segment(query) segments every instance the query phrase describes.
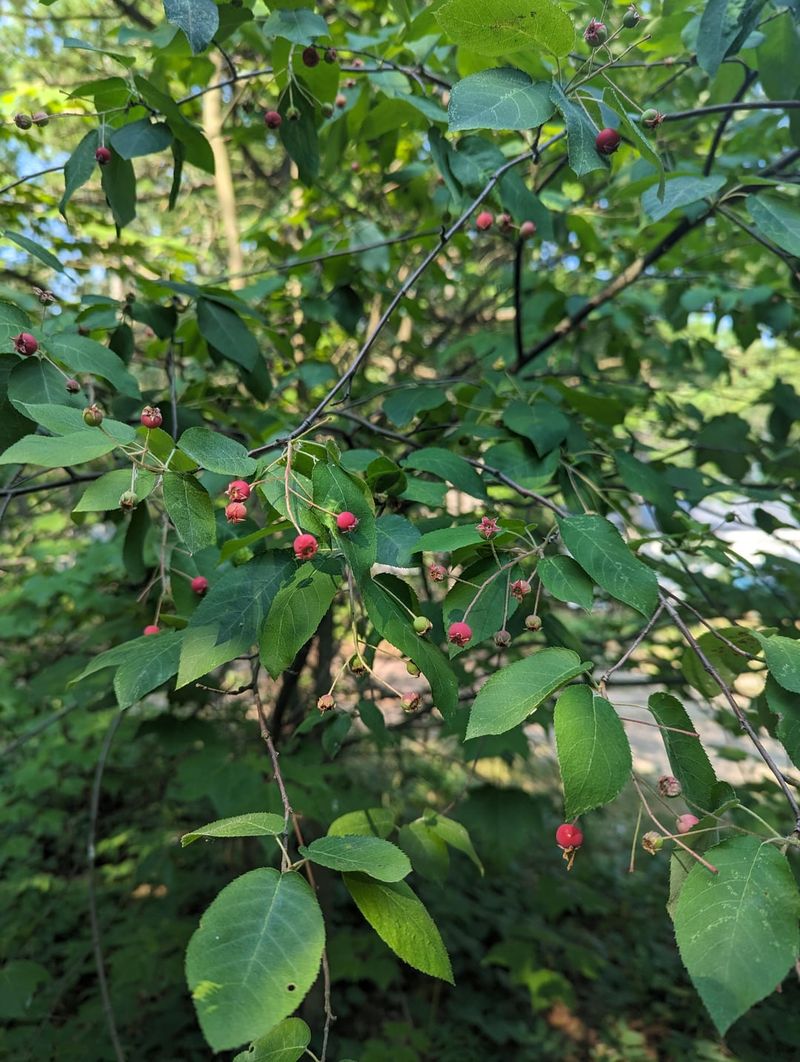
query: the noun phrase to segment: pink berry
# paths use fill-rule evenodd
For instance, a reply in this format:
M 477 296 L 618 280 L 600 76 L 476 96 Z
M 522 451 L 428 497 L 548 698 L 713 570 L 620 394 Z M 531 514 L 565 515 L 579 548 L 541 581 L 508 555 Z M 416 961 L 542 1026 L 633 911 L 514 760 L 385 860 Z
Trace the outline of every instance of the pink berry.
M 242 480 L 235 480 L 229 484 L 225 492 L 230 501 L 235 502 L 241 502 L 246 501 L 249 497 L 251 492 L 251 488 L 250 484 Z
M 447 576 L 447 569 L 443 566 L 433 562 L 428 569 L 428 574 L 432 581 L 436 582 L 440 582 L 445 580 Z
M 101 146 L 96 149 L 95 156 L 96 160 L 100 166 L 106 166 L 111 160 L 111 152 L 106 146 Z
M 315 555 L 319 547 L 317 539 L 312 534 L 304 533 L 299 535 L 294 539 L 293 546 L 295 557 L 299 560 L 309 560 Z
M 466 646 L 472 637 L 472 630 L 468 624 L 459 621 L 451 624 L 448 631 L 448 640 L 452 643 L 462 648 Z
M 22 355 L 27 356 L 34 354 L 38 349 L 38 342 L 32 334 L 24 332 L 23 331 L 12 339 L 16 352 Z
M 145 627 L 143 633 L 146 636 L 156 635 L 160 633 L 160 628 L 156 624 L 152 624 Z
M 247 517 L 247 510 L 245 505 L 240 502 L 232 502 L 225 508 L 225 515 L 228 522 L 232 524 L 236 524 L 244 521 Z
M 264 121 L 267 128 L 275 130 L 281 126 L 282 122 L 282 117 L 278 111 L 274 110 L 268 110 L 264 116 Z
M 583 844 L 584 840 L 583 834 L 579 827 L 573 825 L 568 823 L 564 823 L 557 828 L 556 835 L 556 843 L 563 849 L 567 850 L 580 848 Z
M 337 529 L 343 533 L 348 533 L 354 530 L 358 527 L 359 521 L 357 517 L 351 512 L 347 511 L 343 511 L 336 516 Z
M 677 820 L 677 831 L 681 834 L 685 834 L 689 832 L 699 823 L 699 819 L 695 816 L 687 813 L 678 817 Z
M 74 379 L 68 379 L 66 382 L 65 387 L 68 393 L 72 394 L 76 394 L 80 392 L 81 388 L 79 382 Z
M 159 428 L 163 422 L 163 418 L 159 407 L 146 406 L 143 410 L 140 417 L 140 421 L 142 425 L 149 429 Z
M 196 576 L 191 581 L 191 587 L 194 593 L 200 596 L 204 595 L 208 588 L 208 580 L 203 576 Z
M 616 130 L 609 128 L 603 128 L 597 135 L 595 142 L 596 149 L 600 155 L 610 155 L 616 152 L 621 142 L 621 136 Z
M 535 223 L 529 220 L 522 223 L 519 230 L 519 234 L 522 239 L 528 239 L 534 236 L 537 230 Z
M 487 540 L 491 538 L 499 532 L 498 522 L 497 518 L 492 518 L 484 516 L 476 527 L 476 529 L 481 536 Z
M 494 220 L 493 215 L 487 211 L 483 211 L 477 215 L 476 224 L 477 229 L 481 231 L 485 231 L 492 227 Z

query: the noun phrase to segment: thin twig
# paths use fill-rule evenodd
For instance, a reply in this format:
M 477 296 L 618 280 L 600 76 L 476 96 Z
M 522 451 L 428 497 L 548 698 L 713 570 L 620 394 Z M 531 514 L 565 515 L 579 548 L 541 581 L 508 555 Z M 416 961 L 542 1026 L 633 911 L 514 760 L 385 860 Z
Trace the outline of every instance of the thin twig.
M 660 605 L 653 614 L 653 615 L 619 660 L 600 677 L 598 684 L 602 695 L 605 696 L 605 687 L 611 675 L 624 665 L 633 653 L 653 628 L 663 611 L 664 606 Z
M 524 356 L 522 310 L 522 275 L 523 257 L 526 241 L 519 236 L 515 247 L 514 270 L 514 305 L 515 309 L 514 328 L 516 355 L 516 367 L 521 366 Z
M 258 715 L 261 736 L 267 747 L 273 770 L 273 775 L 279 791 L 284 811 L 284 828 L 283 833 L 284 843 L 281 848 L 281 872 L 288 870 L 290 866 L 290 860 L 287 851 L 290 819 L 294 819 L 294 814 L 290 803 L 279 763 L 279 754 L 275 747 L 267 722 L 258 684 L 258 677 L 260 666 L 257 660 L 253 660 L 251 667 L 253 695 Z

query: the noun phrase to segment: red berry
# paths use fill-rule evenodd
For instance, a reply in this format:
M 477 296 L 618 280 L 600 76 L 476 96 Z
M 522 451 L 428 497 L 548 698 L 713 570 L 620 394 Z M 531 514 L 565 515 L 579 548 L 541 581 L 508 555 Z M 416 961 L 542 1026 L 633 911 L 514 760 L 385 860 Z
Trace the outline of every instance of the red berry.
M 531 585 L 529 581 L 520 579 L 511 583 L 510 590 L 511 594 L 519 601 L 525 596 L 531 592 Z
M 95 155 L 96 160 L 100 166 L 106 166 L 111 160 L 111 152 L 105 145 L 97 148 Z
M 472 637 L 472 630 L 469 625 L 464 622 L 455 622 L 450 625 L 448 632 L 448 640 L 452 643 L 460 647 L 466 646 Z
M 519 230 L 520 239 L 528 239 L 534 236 L 537 230 L 535 223 L 529 220 L 522 223 Z
M 317 49 L 313 46 L 307 46 L 302 53 L 302 60 L 305 66 L 312 68 L 319 64 L 320 58 Z
M 447 569 L 443 566 L 433 562 L 428 569 L 428 574 L 432 581 L 436 582 L 440 582 L 445 580 L 447 576 Z
M 235 502 L 241 502 L 246 501 L 249 497 L 251 492 L 251 488 L 250 484 L 242 480 L 235 480 L 229 484 L 225 492 L 230 501 Z
M 156 624 L 152 624 L 145 627 L 143 633 L 146 636 L 156 635 L 160 633 L 160 628 Z
M 347 533 L 353 531 L 358 527 L 359 521 L 357 517 L 351 512 L 347 511 L 343 511 L 336 516 L 337 529 L 343 533 Z
M 560 848 L 567 850 L 580 848 L 583 844 L 584 839 L 582 831 L 578 827 L 568 823 L 564 823 L 557 828 L 556 835 L 556 841 Z
M 102 424 L 104 416 L 103 411 L 96 405 L 94 404 L 83 411 L 83 419 L 87 426 L 98 427 Z
M 38 349 L 38 341 L 31 333 L 22 332 L 12 339 L 16 352 L 22 355 L 27 356 L 34 354 Z
M 65 385 L 67 392 L 71 394 L 75 394 L 79 393 L 81 389 L 78 381 L 74 379 L 68 379 Z
M 197 595 L 201 596 L 205 594 L 208 588 L 208 580 L 203 576 L 196 576 L 191 581 L 191 588 Z
M 312 534 L 304 533 L 299 535 L 294 539 L 293 546 L 295 557 L 299 560 L 309 560 L 315 555 L 319 547 L 317 539 Z
M 162 424 L 163 418 L 159 408 L 158 407 L 146 406 L 143 410 L 140 417 L 141 424 L 149 429 L 159 428 Z
M 595 19 L 591 19 L 584 32 L 584 39 L 591 48 L 596 48 L 605 43 L 608 37 L 608 33 L 605 24 Z
M 279 112 L 275 110 L 270 110 L 265 113 L 264 118 L 265 125 L 270 129 L 278 129 L 282 123 L 282 118 Z
M 494 220 L 493 215 L 488 211 L 483 211 L 476 216 L 476 226 L 478 230 L 485 231 L 492 227 Z
M 604 128 L 598 133 L 595 141 L 596 149 L 600 155 L 610 155 L 616 152 L 621 142 L 621 136 L 616 130 L 609 128 Z
M 699 822 L 699 820 L 696 816 L 687 813 L 677 818 L 677 829 L 678 833 L 683 834 L 690 832 Z
M 232 502 L 226 506 L 225 512 L 226 518 L 229 523 L 236 524 L 244 521 L 247 516 L 247 510 L 245 505 L 240 502 Z

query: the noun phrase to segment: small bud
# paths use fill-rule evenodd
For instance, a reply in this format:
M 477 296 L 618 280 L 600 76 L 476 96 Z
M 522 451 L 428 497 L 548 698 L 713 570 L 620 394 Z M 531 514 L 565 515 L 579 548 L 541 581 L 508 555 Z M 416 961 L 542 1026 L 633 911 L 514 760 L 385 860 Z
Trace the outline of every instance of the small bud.
M 640 22 L 641 17 L 633 4 L 631 5 L 623 16 L 622 21 L 623 26 L 628 29 L 634 28 Z
M 665 797 L 672 798 L 680 796 L 682 791 L 682 787 L 680 781 L 676 778 L 672 776 L 661 776 L 658 781 L 658 788 L 661 795 Z
M 191 588 L 193 592 L 199 596 L 203 596 L 207 592 L 209 584 L 207 579 L 203 576 L 197 576 L 191 579 Z
M 275 110 L 270 110 L 265 113 L 264 118 L 265 125 L 270 129 L 276 130 L 282 125 L 282 118 L 279 112 Z
M 659 833 L 655 831 L 648 831 L 642 837 L 642 845 L 643 849 L 652 855 L 656 854 L 662 849 L 664 842 L 664 837 Z
M 401 698 L 401 704 L 404 712 L 410 713 L 415 711 L 420 707 L 421 701 L 421 697 L 417 692 L 412 694 L 406 695 Z
M 418 615 L 414 617 L 412 624 L 413 628 L 417 634 L 422 635 L 426 634 L 433 626 L 431 621 L 425 616 Z
M 428 569 L 428 574 L 432 581 L 436 582 L 440 582 L 445 580 L 447 576 L 447 569 L 443 566 L 433 562 Z
M 17 127 L 22 130 L 26 130 L 30 129 L 33 123 L 32 117 L 29 114 L 19 113 L 14 116 L 14 122 Z
M 334 697 L 330 694 L 324 694 L 317 699 L 317 709 L 322 713 L 335 709 L 335 702 Z
M 66 382 L 65 387 L 68 393 L 72 394 L 76 394 L 80 392 L 81 388 L 79 382 L 74 379 L 68 379 Z
M 347 104 L 347 99 L 345 95 L 341 93 L 338 93 L 335 99 L 335 106 L 340 109 L 344 109 Z
M 119 504 L 120 508 L 126 511 L 132 511 L 138 503 L 138 499 L 136 495 L 133 491 L 126 491 L 119 497 Z
M 641 124 L 648 128 L 652 129 L 658 127 L 664 120 L 665 115 L 653 108 L 648 108 L 642 112 L 640 118 Z
M 420 676 L 420 670 L 417 666 L 413 661 L 409 660 L 406 665 L 406 669 L 408 674 L 414 677 Z
M 95 403 L 83 410 L 83 420 L 88 426 L 95 427 L 99 427 L 102 423 L 104 415 L 101 409 Z
M 240 502 L 232 502 L 225 507 L 225 515 L 228 522 L 232 524 L 237 524 L 244 521 L 247 517 L 247 509 L 245 505 Z
M 324 102 L 321 109 L 322 113 L 325 118 L 331 118 L 334 112 L 334 106 L 329 102 Z
M 319 54 L 315 46 L 307 46 L 302 53 L 302 60 L 305 66 L 311 68 L 317 66 L 320 61 Z
M 149 429 L 155 429 L 160 427 L 164 421 L 159 407 L 145 406 L 140 417 L 140 421 L 142 425 Z
M 235 552 L 231 557 L 232 564 L 237 567 L 242 566 L 250 562 L 254 557 L 254 552 L 248 547 L 242 547 Z
M 356 87 L 357 81 L 353 78 L 347 78 L 344 83 L 345 88 L 351 89 Z
M 111 160 L 111 152 L 106 146 L 101 146 L 96 149 L 95 156 L 97 163 L 101 166 L 107 165 Z
M 495 645 L 499 648 L 504 648 L 511 644 L 512 638 L 510 632 L 504 629 L 503 629 L 495 633 L 494 638 Z
M 32 120 L 35 125 L 42 128 L 47 126 L 49 124 L 50 118 L 46 111 L 38 111 L 32 115 Z
M 356 69 L 362 69 L 364 66 L 364 60 L 358 57 L 352 59 L 351 66 Z
M 538 632 L 542 627 L 542 620 L 537 614 L 530 614 L 524 619 L 524 624 L 527 630 L 534 632 Z
M 510 214 L 505 212 L 498 215 L 497 220 L 499 226 L 502 231 L 509 231 L 512 227 L 513 222 Z
M 519 232 L 520 238 L 526 240 L 532 238 L 535 234 L 537 230 L 535 223 L 533 221 L 527 220 L 520 226 Z
M 494 221 L 493 215 L 487 211 L 481 211 L 476 218 L 476 228 L 481 231 L 485 231 L 491 228 Z

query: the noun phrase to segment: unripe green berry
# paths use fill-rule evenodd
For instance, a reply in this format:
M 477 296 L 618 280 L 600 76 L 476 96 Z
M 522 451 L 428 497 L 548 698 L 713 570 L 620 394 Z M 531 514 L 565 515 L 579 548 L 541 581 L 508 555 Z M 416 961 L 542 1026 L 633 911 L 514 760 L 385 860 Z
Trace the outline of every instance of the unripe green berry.
M 104 416 L 103 412 L 98 406 L 93 404 L 85 409 L 83 412 L 83 420 L 88 426 L 99 427 L 102 423 Z
M 416 633 L 423 635 L 431 629 L 432 625 L 431 621 L 426 616 L 415 616 L 412 625 Z
M 138 503 L 137 495 L 132 491 L 125 491 L 120 497 L 119 502 L 120 508 L 126 511 L 130 511 L 134 509 Z
M 542 620 L 537 614 L 531 614 L 526 617 L 524 623 L 527 630 L 536 632 L 540 630 L 542 626 Z
M 408 674 L 415 677 L 420 675 L 420 670 L 417 666 L 413 661 L 409 660 L 406 665 L 406 669 Z
M 286 118 L 290 121 L 298 121 L 301 117 L 301 113 L 298 107 L 290 106 L 286 111 Z

